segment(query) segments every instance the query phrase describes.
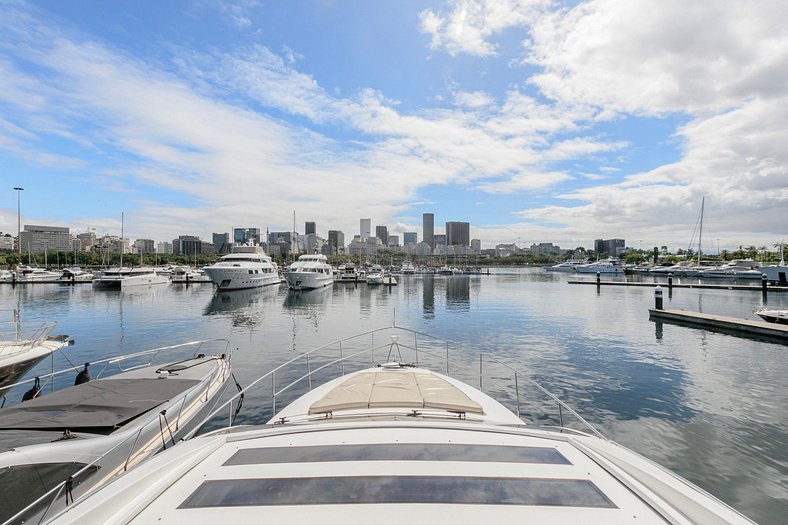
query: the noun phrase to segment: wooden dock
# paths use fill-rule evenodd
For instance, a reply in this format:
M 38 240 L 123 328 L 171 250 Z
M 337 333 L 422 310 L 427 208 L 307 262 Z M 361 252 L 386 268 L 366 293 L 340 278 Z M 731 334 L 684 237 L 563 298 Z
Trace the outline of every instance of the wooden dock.
M 788 325 L 779 324 L 756 320 L 752 320 L 715 315 L 677 309 L 662 309 L 650 308 L 649 312 L 650 320 L 704 328 L 714 331 L 742 337 L 761 338 L 772 340 L 788 345 Z
M 762 288 L 761 284 L 755 285 L 716 284 L 681 283 L 681 284 L 673 282 L 672 288 L 685 288 L 706 289 L 729 290 L 740 290 L 758 292 L 762 292 Z M 619 281 L 600 281 L 598 284 L 596 280 L 569 280 L 569 284 L 595 285 L 606 286 L 645 287 L 655 287 L 660 286 L 664 289 L 669 289 L 668 283 L 664 282 L 641 282 Z M 782 286 L 771 285 L 767 287 L 767 292 L 784 292 L 788 291 L 788 287 Z

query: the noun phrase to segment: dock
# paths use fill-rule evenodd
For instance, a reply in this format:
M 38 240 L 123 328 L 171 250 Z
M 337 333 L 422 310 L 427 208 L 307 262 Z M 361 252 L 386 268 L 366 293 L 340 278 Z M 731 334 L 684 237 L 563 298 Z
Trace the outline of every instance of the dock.
M 578 280 L 568 280 L 569 284 L 609 286 L 642 287 L 649 287 L 653 288 L 660 286 L 664 289 L 673 288 L 731 290 L 738 290 L 758 292 L 762 292 L 763 288 L 760 284 L 756 285 L 725 284 L 675 283 L 671 285 L 665 282 L 654 282 L 650 283 L 646 282 L 614 281 Z M 768 292 L 788 292 L 788 287 L 784 286 L 771 285 L 767 287 Z
M 742 337 L 757 338 L 763 338 L 779 342 L 788 345 L 788 325 L 716 315 L 678 309 L 663 309 L 649 308 L 649 317 L 653 321 L 704 328 L 714 331 Z

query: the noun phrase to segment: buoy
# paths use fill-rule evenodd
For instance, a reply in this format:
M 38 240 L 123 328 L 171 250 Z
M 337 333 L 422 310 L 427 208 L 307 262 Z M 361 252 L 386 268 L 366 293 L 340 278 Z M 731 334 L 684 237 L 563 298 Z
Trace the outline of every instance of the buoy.
M 24 402 L 35 398 L 39 396 L 41 391 L 39 377 L 35 377 L 34 386 L 30 389 L 24 393 L 22 400 Z
M 76 377 L 74 385 L 78 385 L 89 382 L 91 378 L 90 373 L 88 369 L 90 363 L 85 363 L 85 367 Z

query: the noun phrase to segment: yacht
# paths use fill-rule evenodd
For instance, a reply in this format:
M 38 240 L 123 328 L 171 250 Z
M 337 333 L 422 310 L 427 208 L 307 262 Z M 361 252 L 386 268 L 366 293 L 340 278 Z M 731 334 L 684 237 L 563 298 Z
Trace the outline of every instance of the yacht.
M 290 289 L 297 290 L 307 290 L 325 287 L 333 284 L 334 280 L 333 272 L 331 266 L 328 264 L 326 256 L 321 254 L 306 254 L 299 257 L 297 261 L 292 264 L 284 274 L 286 280 Z
M 618 258 L 609 258 L 602 260 L 577 266 L 576 271 L 579 273 L 595 273 L 618 274 L 623 274 L 624 270 Z
M 172 447 L 214 409 L 230 378 L 229 342 L 225 340 L 195 342 L 147 351 L 87 364 L 79 373 L 73 387 L 41 395 L 39 377 L 20 404 L 0 410 L 0 469 L 4 482 L 4 501 L 0 509 L 0 522 L 20 523 L 45 521 L 46 513 L 59 509 L 148 458 L 160 450 Z M 166 355 L 184 354 L 175 362 L 143 365 Z M 205 349 L 220 349 L 220 354 L 201 353 Z M 54 380 L 56 374 L 41 376 L 41 380 Z M 61 373 L 75 373 L 82 367 L 72 368 Z M 89 366 L 93 367 L 94 378 L 90 379 Z M 112 371 L 122 371 L 113 375 L 107 375 Z
M 702 271 L 700 276 L 706 278 L 726 278 L 730 279 L 743 278 L 754 278 L 759 279 L 763 277 L 760 271 L 760 263 L 750 259 L 734 259 L 722 265 Z
M 166 284 L 170 281 L 163 275 L 157 274 L 154 267 L 119 267 L 107 269 L 102 271 L 100 276 L 92 281 L 93 287 L 101 289 L 116 288 L 126 289 L 130 287 Z
M 73 343 L 67 336 L 52 336 L 51 333 L 57 323 L 29 323 L 14 320 L 0 324 L 0 398 L 20 378 L 29 370 L 38 363 L 55 352 Z
M 352 263 L 346 263 L 339 266 L 336 277 L 336 282 L 358 282 L 363 279 L 357 267 Z
M 219 290 L 228 290 L 252 288 L 281 283 L 277 266 L 260 246 L 242 245 L 244 246 L 234 246 L 232 253 L 222 256 L 219 262 L 203 268 L 203 272 L 217 285 Z
M 763 308 L 755 312 L 759 317 L 768 322 L 780 324 L 788 324 L 788 309 Z
M 576 272 L 578 266 L 585 263 L 581 261 L 570 260 L 551 266 L 545 268 L 546 271 L 555 272 Z
M 402 264 L 401 269 L 401 273 L 406 275 L 410 274 L 414 274 L 416 272 L 415 268 L 411 262 L 410 260 L 407 260 Z
M 367 285 L 373 286 L 383 284 L 384 280 L 383 270 L 380 265 L 374 264 L 371 268 L 366 275 Z
M 202 270 L 197 270 L 189 266 L 175 266 L 170 273 L 170 281 L 173 283 L 182 283 L 186 284 L 191 283 L 208 283 L 212 282 L 211 278 Z
M 12 272 L 11 281 L 19 283 L 33 283 L 37 282 L 42 283 L 56 283 L 61 275 L 61 272 L 47 270 L 43 268 L 20 265 Z
M 760 271 L 767 276 L 767 281 L 774 283 L 778 283 L 784 286 L 784 285 L 788 284 L 788 267 L 785 262 L 784 255 L 784 247 L 782 243 L 780 246 L 780 252 L 781 258 L 778 264 L 767 265 L 761 266 Z
M 390 327 L 321 346 L 265 374 L 242 391 L 246 399 L 271 399 L 270 411 L 255 405 L 252 414 L 265 410 L 273 416 L 256 425 L 248 418 L 236 426 L 232 415 L 241 393 L 217 409 L 208 423 L 214 431 L 189 439 L 163 452 L 55 516 L 52 524 L 243 523 L 362 523 L 389 524 L 526 523 L 575 524 L 754 524 L 750 520 L 703 490 L 653 462 L 609 440 L 537 382 L 508 369 L 482 348 L 467 367 L 451 361 L 449 344 L 409 329 Z M 277 395 L 295 400 L 278 410 Z M 450 375 L 450 371 L 469 379 L 477 388 Z M 308 363 L 326 363 L 305 373 Z
M 62 284 L 68 284 L 92 282 L 94 275 L 90 272 L 83 270 L 79 266 L 65 267 L 62 273 L 58 279 L 58 282 Z

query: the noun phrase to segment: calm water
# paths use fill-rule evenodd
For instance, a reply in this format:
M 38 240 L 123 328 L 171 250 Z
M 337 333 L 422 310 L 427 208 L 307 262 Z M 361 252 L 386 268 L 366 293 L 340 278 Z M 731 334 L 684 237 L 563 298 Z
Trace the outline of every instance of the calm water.
M 762 524 L 786 523 L 788 506 L 788 347 L 666 324 L 659 326 L 649 320 L 647 310 L 653 303 L 653 288 L 602 287 L 567 285 L 565 275 L 548 274 L 539 269 L 499 270 L 492 276 L 401 276 L 400 286 L 390 289 L 348 285 L 298 294 L 289 293 L 284 286 L 216 294 L 210 285 L 170 286 L 132 292 L 94 291 L 90 285 L 64 286 L 52 285 L 0 286 L 0 310 L 18 309 L 24 321 L 58 321 L 56 332 L 70 335 L 77 343 L 66 351 L 74 363 L 192 340 L 219 337 L 228 338 L 236 351 L 233 358 L 235 374 L 242 386 L 295 354 L 365 330 L 390 325 L 396 316 L 396 324 L 448 339 L 469 342 L 482 351 L 505 356 L 569 403 L 610 438 L 675 471 Z M 760 292 L 675 289 L 665 306 L 754 319 L 753 309 L 763 304 Z M 771 293 L 768 305 L 788 309 L 788 294 Z

